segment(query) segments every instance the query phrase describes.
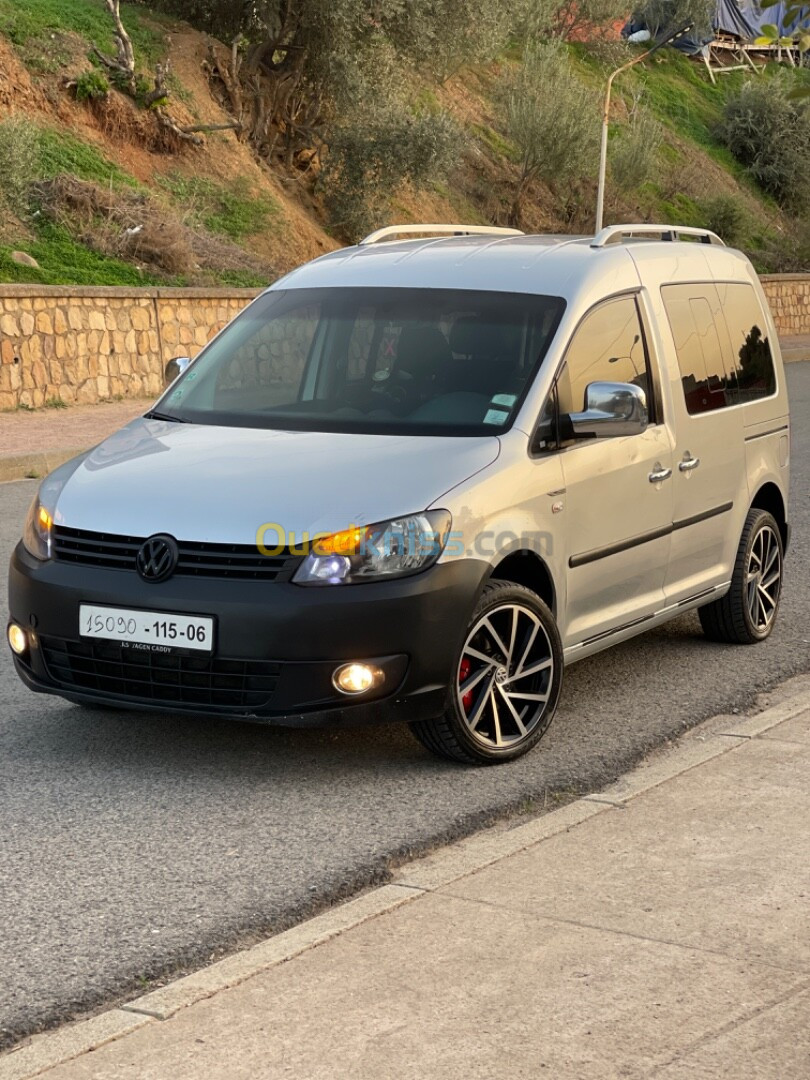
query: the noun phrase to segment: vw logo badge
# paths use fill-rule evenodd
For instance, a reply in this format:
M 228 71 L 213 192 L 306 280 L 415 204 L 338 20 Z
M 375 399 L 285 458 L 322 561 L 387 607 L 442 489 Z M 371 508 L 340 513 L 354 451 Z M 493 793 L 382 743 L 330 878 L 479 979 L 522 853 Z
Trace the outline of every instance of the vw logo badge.
M 148 538 L 143 544 L 137 553 L 136 564 L 139 575 L 146 581 L 152 583 L 159 583 L 169 578 L 176 568 L 179 556 L 177 543 L 171 536 L 160 534 Z

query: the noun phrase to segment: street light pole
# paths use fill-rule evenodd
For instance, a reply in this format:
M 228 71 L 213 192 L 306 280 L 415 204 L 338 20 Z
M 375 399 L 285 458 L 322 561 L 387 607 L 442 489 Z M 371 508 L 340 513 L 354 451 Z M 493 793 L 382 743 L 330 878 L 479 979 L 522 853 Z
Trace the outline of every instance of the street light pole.
M 661 48 L 687 33 L 693 28 L 693 24 L 689 24 L 666 35 L 651 48 L 618 68 L 610 74 L 607 82 L 602 119 L 596 217 L 596 234 L 603 229 L 604 203 L 609 125 L 609 114 L 613 81 L 617 76 L 650 56 Z

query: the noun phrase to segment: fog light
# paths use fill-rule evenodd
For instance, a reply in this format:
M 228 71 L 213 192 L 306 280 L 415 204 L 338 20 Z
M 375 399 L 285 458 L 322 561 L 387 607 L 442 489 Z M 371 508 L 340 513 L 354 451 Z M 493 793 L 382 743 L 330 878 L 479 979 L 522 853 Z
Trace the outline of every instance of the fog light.
M 384 680 L 384 672 L 375 666 L 355 662 L 343 665 L 335 670 L 333 677 L 333 683 L 338 690 L 345 694 L 354 695 L 362 694 L 375 687 L 381 685 Z
M 21 655 L 26 652 L 28 645 L 28 641 L 26 633 L 19 625 L 13 623 L 8 626 L 8 641 L 13 652 L 17 655 Z

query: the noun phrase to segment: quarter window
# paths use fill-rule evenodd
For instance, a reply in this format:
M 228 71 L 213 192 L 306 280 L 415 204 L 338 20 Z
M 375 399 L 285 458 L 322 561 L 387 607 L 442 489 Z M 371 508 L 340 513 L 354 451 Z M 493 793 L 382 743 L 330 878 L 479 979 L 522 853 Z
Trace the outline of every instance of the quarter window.
M 730 338 L 731 358 L 730 366 L 737 379 L 737 391 L 739 403 L 743 404 L 772 395 L 776 389 L 776 383 L 773 359 L 759 300 L 752 286 L 743 283 L 733 284 L 719 283 L 717 287 L 721 307 Z
M 764 333 L 764 321 L 759 302 L 752 287 L 745 284 L 702 284 L 662 286 L 662 296 L 675 345 L 687 411 L 693 415 L 752 401 L 772 394 L 775 389 L 775 376 L 769 342 Z

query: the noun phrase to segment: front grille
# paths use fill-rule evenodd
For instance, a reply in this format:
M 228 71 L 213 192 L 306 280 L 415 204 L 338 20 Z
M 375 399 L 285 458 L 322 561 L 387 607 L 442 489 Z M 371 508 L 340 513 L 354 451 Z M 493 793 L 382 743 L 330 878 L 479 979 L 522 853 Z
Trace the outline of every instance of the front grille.
M 117 642 L 95 641 L 73 641 L 44 637 L 40 641 L 42 656 L 50 678 L 64 688 L 93 691 L 111 696 L 129 697 L 164 705 L 179 704 L 204 708 L 255 709 L 267 705 L 273 695 L 282 666 L 271 662 L 143 651 L 130 648 Z
M 179 561 L 173 576 L 177 576 L 272 581 L 289 581 L 302 558 L 285 551 L 278 556 L 263 556 L 255 545 L 244 545 L 178 541 Z M 137 553 L 146 538 L 75 529 L 64 526 L 55 526 L 53 532 L 55 558 L 59 561 L 112 569 L 135 570 Z

